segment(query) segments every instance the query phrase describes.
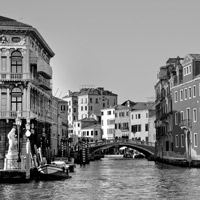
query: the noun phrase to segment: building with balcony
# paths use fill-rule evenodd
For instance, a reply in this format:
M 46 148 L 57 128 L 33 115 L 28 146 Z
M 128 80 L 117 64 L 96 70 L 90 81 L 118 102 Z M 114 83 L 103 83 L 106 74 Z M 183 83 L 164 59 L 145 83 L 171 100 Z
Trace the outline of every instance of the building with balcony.
M 155 104 L 156 110 L 156 118 L 155 122 L 156 134 L 157 148 L 160 153 L 164 151 L 168 152 L 173 151 L 174 143 L 172 132 L 173 130 L 173 122 L 172 101 L 171 90 L 172 84 L 170 84 L 170 80 L 173 80 L 173 83 L 177 84 L 177 81 L 176 70 L 180 69 L 179 78 L 180 82 L 182 81 L 181 76 L 181 62 L 182 58 L 176 57 L 178 58 L 169 58 L 167 61 L 165 66 L 160 67 L 160 69 L 157 76 L 158 80 L 155 86 L 156 96 Z
M 21 138 L 25 131 L 25 124 L 30 122 L 32 131 L 35 135 L 36 142 L 38 146 L 42 145 L 41 141 L 44 141 L 42 146 L 50 146 L 50 139 L 52 120 L 52 68 L 50 64 L 50 60 L 54 55 L 54 53 L 40 34 L 35 28 L 31 26 L 6 17 L 0 16 L 0 126 L 1 132 L 0 134 L 1 140 L 0 158 L 3 158 L 7 149 L 7 134 L 11 129 L 15 121 L 17 114 L 21 121 L 20 132 L 21 133 L 20 138 Z M 44 140 L 41 140 L 42 136 Z
M 184 59 L 177 58 L 173 65 L 169 66 L 167 64 L 168 75 L 169 75 L 164 84 L 160 84 L 163 81 L 161 76 L 155 88 L 157 94 L 156 107 L 156 119 L 155 123 L 157 131 L 156 135 L 157 139 L 157 157 L 164 159 L 171 160 L 187 161 L 191 165 L 195 166 L 200 165 L 200 149 L 199 145 L 200 139 L 198 136 L 200 126 L 198 122 L 199 122 L 200 113 L 199 112 L 200 90 L 200 54 L 187 54 Z
M 130 120 L 131 140 L 133 137 L 133 139 L 146 142 L 155 142 L 155 137 L 156 133 L 154 125 L 155 115 L 155 113 L 154 102 L 138 102 L 133 106 L 131 107 L 130 112 Z
M 118 105 L 116 106 L 115 107 L 115 137 L 121 138 L 125 138 L 130 139 L 131 137 L 129 126 L 130 126 L 130 120 L 129 113 L 130 109 L 129 105 Z

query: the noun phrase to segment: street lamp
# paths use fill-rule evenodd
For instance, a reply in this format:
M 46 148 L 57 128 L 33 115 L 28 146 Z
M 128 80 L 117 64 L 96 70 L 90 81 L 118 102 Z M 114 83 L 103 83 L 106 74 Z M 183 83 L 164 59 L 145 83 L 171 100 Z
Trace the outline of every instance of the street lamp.
M 15 121 L 17 126 L 18 138 L 18 158 L 17 162 L 21 162 L 20 153 L 20 127 L 22 122 L 20 118 L 19 119 L 19 114 L 18 112 L 17 117 Z

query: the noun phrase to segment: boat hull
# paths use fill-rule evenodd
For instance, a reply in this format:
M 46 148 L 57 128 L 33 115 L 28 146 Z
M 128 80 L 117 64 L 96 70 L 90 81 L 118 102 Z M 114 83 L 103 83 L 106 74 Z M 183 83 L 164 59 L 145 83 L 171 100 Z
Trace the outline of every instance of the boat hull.
M 71 178 L 68 173 L 68 169 L 63 167 L 63 168 L 51 165 L 42 165 L 44 166 L 39 166 L 37 170 L 37 176 L 39 180 L 59 180 Z

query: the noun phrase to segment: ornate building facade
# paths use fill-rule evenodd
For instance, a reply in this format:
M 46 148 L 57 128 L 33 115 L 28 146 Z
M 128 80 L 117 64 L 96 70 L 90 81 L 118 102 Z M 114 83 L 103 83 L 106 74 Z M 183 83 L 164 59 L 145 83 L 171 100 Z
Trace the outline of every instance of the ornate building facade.
M 4 157 L 7 146 L 7 134 L 15 123 L 16 117 L 20 118 L 20 140 L 22 140 L 26 127 L 26 123 L 30 124 L 31 130 L 34 140 L 38 146 L 42 145 L 42 141 L 48 146 L 50 146 L 50 139 L 52 120 L 52 68 L 50 65 L 50 61 L 54 54 L 54 53 L 40 34 L 34 27 L 17 21 L 16 20 L 0 16 L 0 131 L 0 158 Z

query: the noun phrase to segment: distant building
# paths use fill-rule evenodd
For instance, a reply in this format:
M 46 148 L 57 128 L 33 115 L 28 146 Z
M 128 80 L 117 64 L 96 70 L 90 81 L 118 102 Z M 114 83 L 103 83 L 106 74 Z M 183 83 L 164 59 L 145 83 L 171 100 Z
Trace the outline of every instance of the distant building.
M 81 133 L 82 137 L 87 138 L 88 141 L 91 142 L 100 141 L 102 138 L 102 132 L 101 125 L 99 124 L 93 124 L 95 125 L 88 126 L 84 128 L 81 129 Z
M 114 139 L 115 137 L 115 106 L 111 106 L 113 107 L 102 109 L 101 112 L 101 125 L 103 132 L 102 138 L 109 139 Z
M 129 114 L 130 108 L 129 106 L 121 105 L 117 105 L 115 108 L 115 137 L 122 138 L 131 138 L 129 127 L 130 123 L 130 119 Z
M 73 125 L 74 121 L 77 121 L 78 119 L 78 98 L 79 92 L 73 92 L 69 91 L 68 94 L 69 95 L 64 96 L 63 99 L 64 100 L 68 102 L 68 132 L 70 138 L 73 133 Z
M 107 90 L 104 90 L 104 88 L 99 87 L 97 88 L 82 88 L 78 96 L 78 119 L 81 119 L 89 117 L 91 114 L 95 114 L 97 117 L 99 122 L 101 122 L 101 110 L 108 107 L 117 105 L 117 95 Z
M 51 144 L 52 156 L 58 155 L 59 143 L 58 125 L 58 98 L 54 97 L 52 97 L 52 127 L 51 142 L 50 142 Z
M 99 139 L 97 138 L 101 138 L 102 138 L 102 134 L 101 132 L 101 137 L 100 136 L 99 124 L 97 120 L 95 118 L 89 117 L 91 118 L 86 118 L 79 120 L 75 121 L 74 124 L 74 128 L 73 135 L 71 135 L 71 138 L 73 138 L 73 143 L 76 144 L 82 137 L 86 137 L 90 139 L 90 141 L 92 140 L 94 141 Z M 95 134 L 94 130 L 96 131 L 97 129 L 98 133 L 99 134 Z
M 51 142 L 51 147 L 52 155 L 56 157 L 61 150 L 61 139 L 68 140 L 68 106 L 67 102 L 63 100 L 56 97 L 53 97 L 52 100 L 52 121 L 53 119 L 52 126 Z
M 149 129 L 151 126 L 151 135 L 155 134 L 154 121 L 149 119 L 149 108 L 152 104 L 153 103 L 142 102 L 138 102 L 133 106 L 131 107 L 130 114 L 130 119 L 131 133 L 132 138 L 142 141 L 150 142 L 150 136 Z M 155 140 L 154 141 L 155 143 Z

